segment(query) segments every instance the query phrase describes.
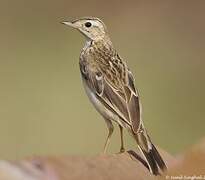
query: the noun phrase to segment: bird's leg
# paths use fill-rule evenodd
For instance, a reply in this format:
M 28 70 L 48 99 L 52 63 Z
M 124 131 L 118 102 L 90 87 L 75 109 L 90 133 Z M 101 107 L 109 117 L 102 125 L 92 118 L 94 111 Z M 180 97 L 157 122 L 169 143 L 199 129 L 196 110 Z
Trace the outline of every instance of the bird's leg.
M 119 124 L 120 132 L 121 144 L 120 153 L 126 152 L 125 151 L 124 145 L 123 132 L 123 127 L 120 125 Z
M 114 129 L 112 122 L 110 120 L 106 119 L 106 121 L 108 129 L 108 135 L 106 139 L 106 141 L 104 147 L 103 153 L 105 154 L 107 150 L 108 146 L 110 142 L 110 139 L 113 133 Z

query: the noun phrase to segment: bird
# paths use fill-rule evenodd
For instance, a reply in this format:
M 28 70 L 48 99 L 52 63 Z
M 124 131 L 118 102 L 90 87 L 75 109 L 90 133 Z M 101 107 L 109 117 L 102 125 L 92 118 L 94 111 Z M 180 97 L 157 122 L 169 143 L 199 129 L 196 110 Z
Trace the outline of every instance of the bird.
M 82 17 L 77 19 L 69 21 L 63 21 L 62 23 L 77 30 L 84 35 L 86 40 L 83 48 L 80 53 L 79 63 L 82 80 L 84 88 L 89 99 L 97 110 L 103 117 L 108 127 L 108 133 L 103 152 L 106 153 L 114 129 L 113 122 L 117 123 L 119 127 L 121 143 L 120 151 L 122 154 L 125 150 L 123 136 L 123 129 L 126 129 L 135 140 L 138 147 L 145 159 L 151 173 L 155 175 L 159 175 L 161 170 L 163 173 L 167 168 L 165 163 L 158 151 L 152 142 L 143 123 L 142 118 L 141 104 L 140 102 L 138 90 L 136 89 L 133 76 L 125 61 L 120 56 L 114 47 L 109 35 L 107 28 L 103 21 L 101 19 L 94 17 Z

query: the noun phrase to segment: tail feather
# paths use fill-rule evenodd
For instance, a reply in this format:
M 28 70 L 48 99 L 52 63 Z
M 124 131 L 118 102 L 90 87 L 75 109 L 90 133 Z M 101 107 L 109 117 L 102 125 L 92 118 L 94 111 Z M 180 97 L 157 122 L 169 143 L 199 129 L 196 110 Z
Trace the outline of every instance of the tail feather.
M 156 160 L 159 167 L 162 171 L 166 171 L 167 169 L 166 165 L 158 151 L 154 145 L 152 143 L 152 153 L 153 155 L 155 160 Z
M 147 152 L 140 147 L 139 148 L 144 156 L 145 160 L 146 159 L 150 172 L 155 175 L 158 175 L 159 173 L 158 167 L 156 162 L 150 150 L 150 152 Z
M 139 148 L 144 156 L 144 157 L 147 162 L 147 164 L 149 167 L 150 172 L 155 175 L 160 175 L 160 170 L 163 171 L 165 171 L 167 168 L 161 156 L 156 148 L 152 143 L 151 140 L 146 132 L 147 131 L 142 131 L 141 133 L 137 134 L 134 136 L 138 144 Z
M 159 169 L 162 169 L 160 170 L 165 171 L 167 168 L 162 158 L 154 145 L 152 143 L 152 148 L 148 151 L 141 149 L 143 148 L 139 146 L 139 148 L 144 156 L 145 160 L 146 159 L 149 169 L 150 170 L 152 174 L 156 175 L 160 175 Z

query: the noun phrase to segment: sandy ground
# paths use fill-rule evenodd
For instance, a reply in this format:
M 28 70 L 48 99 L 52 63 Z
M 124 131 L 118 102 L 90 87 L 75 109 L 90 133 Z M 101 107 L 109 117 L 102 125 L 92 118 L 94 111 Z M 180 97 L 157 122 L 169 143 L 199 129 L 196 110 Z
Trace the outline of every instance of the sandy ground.
M 193 179 L 203 179 L 205 176 L 205 139 L 199 143 L 188 150 L 184 153 L 174 157 L 169 154 L 163 150 L 160 150 L 161 154 L 166 162 L 168 167 L 168 171 L 161 176 L 152 176 L 144 165 L 138 154 L 134 157 L 128 152 L 122 154 L 104 155 L 99 155 L 90 157 L 80 156 L 67 156 L 45 157 L 34 157 L 28 158 L 18 161 L 8 161 L 4 160 L 0 161 L 0 179 L 3 180 L 77 180 L 81 179 L 86 180 L 90 180 L 94 179 L 99 180 L 142 180 L 165 179 L 171 179 L 175 178 L 188 179 L 186 178 Z

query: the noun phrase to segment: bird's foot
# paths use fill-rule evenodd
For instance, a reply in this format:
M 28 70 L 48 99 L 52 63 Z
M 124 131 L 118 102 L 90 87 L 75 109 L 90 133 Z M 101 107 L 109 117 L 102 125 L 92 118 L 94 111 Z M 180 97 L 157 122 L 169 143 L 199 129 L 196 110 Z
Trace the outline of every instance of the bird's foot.
M 120 150 L 121 151 L 116 154 L 121 154 L 125 152 L 125 148 L 121 148 Z

